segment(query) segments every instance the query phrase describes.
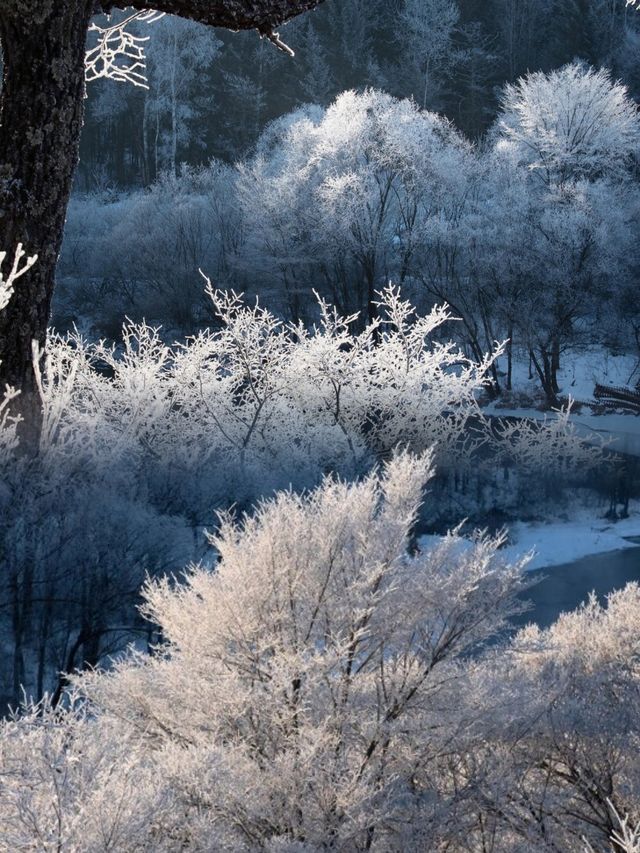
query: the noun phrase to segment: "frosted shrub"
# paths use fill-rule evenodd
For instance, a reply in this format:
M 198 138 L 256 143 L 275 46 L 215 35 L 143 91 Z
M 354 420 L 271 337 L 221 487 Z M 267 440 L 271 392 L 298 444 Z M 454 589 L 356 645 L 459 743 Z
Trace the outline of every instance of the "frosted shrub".
M 210 541 L 217 559 L 214 569 L 191 566 L 183 579 L 148 580 L 144 589 L 143 614 L 159 626 L 161 641 L 150 656 L 132 651 L 108 670 L 75 676 L 65 711 L 44 705 L 0 724 L 0 849 L 204 851 L 450 850 L 456 853 L 537 853 L 541 851 L 636 850 L 640 781 L 638 761 L 638 632 L 640 596 L 637 584 L 611 595 L 606 610 L 593 600 L 544 631 L 527 627 L 509 645 L 485 646 L 521 608 L 522 567 L 500 559 L 502 537 L 462 539 L 455 530 L 427 550 L 410 550 L 411 531 L 430 471 L 430 457 L 399 453 L 380 470 L 351 485 L 331 478 L 306 496 L 282 492 L 239 521 L 225 514 Z
M 577 611 L 563 614 L 547 631 L 532 626 L 519 633 L 506 653 L 496 655 L 478 675 L 478 689 L 484 693 L 484 700 L 476 694 L 476 701 L 491 706 L 492 726 L 487 731 L 487 760 L 492 762 L 501 781 L 487 796 L 492 803 L 493 819 L 529 837 L 533 849 L 584 850 L 583 837 L 596 849 L 626 850 L 615 838 L 633 839 L 632 827 L 640 816 L 640 763 L 638 759 L 640 720 L 638 697 L 640 689 L 640 634 L 640 588 L 635 582 L 609 596 L 606 609 L 593 597 Z M 622 827 L 618 815 L 629 816 Z
M 167 843 L 153 847 L 154 828 L 163 822 L 169 803 L 164 786 L 153 781 L 154 766 L 137 749 L 128 731 L 114 719 L 102 718 L 89 720 L 85 709 L 77 707 L 71 712 L 53 709 L 46 703 L 25 709 L 21 717 L 0 721 L 0 852 L 40 850 L 90 851 L 171 849 Z
M 520 420 L 502 421 L 497 428 L 495 446 L 497 458 L 504 463 L 513 465 L 519 470 L 528 475 L 535 473 L 544 476 L 561 476 L 571 477 L 575 472 L 577 466 L 588 472 L 602 462 L 602 444 L 588 444 L 579 440 L 576 425 L 570 420 L 572 401 L 551 416 L 547 415 L 541 420 Z
M 453 346 L 435 343 L 429 338 L 445 317 L 444 310 L 419 319 L 392 289 L 381 296 L 381 318 L 361 332 L 353 331 L 353 318 L 342 318 L 321 302 L 318 328 L 310 330 L 282 323 L 259 306 L 248 307 L 239 297 L 209 289 L 212 311 L 217 315 L 218 329 L 204 332 L 180 346 L 167 347 L 158 330 L 146 324 L 124 326 L 122 345 L 90 344 L 79 334 L 51 338 L 44 354 L 36 353 L 36 376 L 43 412 L 38 455 L 7 459 L 0 492 L 0 531 L 3 571 L 9 582 L 0 590 L 0 612 L 11 614 L 11 646 L 0 665 L 0 703 L 17 700 L 22 686 L 37 696 L 56 685 L 58 672 L 97 662 L 132 636 L 144 640 L 144 629 L 131 609 L 145 574 L 172 571 L 203 552 L 202 529 L 215 509 L 235 502 L 246 505 L 279 487 L 312 487 L 330 470 L 358 477 L 401 442 L 421 449 L 439 441 L 438 461 L 465 454 L 465 425 L 470 417 L 479 417 L 475 396 L 482 380 L 482 369 L 465 360 Z
M 465 428 L 470 417 L 480 418 L 476 397 L 492 355 L 479 365 L 468 360 L 454 345 L 435 342 L 432 335 L 450 315 L 442 308 L 420 318 L 391 286 L 380 295 L 379 317 L 360 332 L 353 331 L 355 316 L 343 318 L 321 300 L 319 325 L 311 330 L 282 322 L 257 304 L 251 308 L 237 295 L 215 291 L 210 284 L 208 290 L 219 329 L 202 332 L 179 347 L 167 348 L 157 330 L 145 325 L 125 325 L 122 348 L 88 344 L 78 336 L 52 340 L 41 370 L 40 383 L 44 404 L 43 450 L 58 462 L 66 455 L 90 459 L 100 470 L 144 466 L 150 487 L 169 488 L 168 477 L 180 488 L 203 488 L 204 513 L 222 501 L 245 500 L 277 487 L 314 485 L 325 470 L 354 475 L 363 472 L 378 457 L 403 442 L 419 450 L 436 445 L 439 463 L 465 452 Z M 106 379 L 92 368 L 98 361 L 114 374 Z
M 69 713 L 5 723 L 0 732 L 0 825 L 11 828 L 14 849 L 23 849 L 43 838 L 66 849 L 99 849 L 99 831 L 127 841 L 129 849 L 171 850 L 179 839 L 183 850 L 317 849 L 330 844 L 341 850 L 407 849 L 419 839 L 428 849 L 446 829 L 446 813 L 457 798 L 445 767 L 455 729 L 466 725 L 457 712 L 455 695 L 465 675 L 460 659 L 503 625 L 517 604 L 521 565 L 506 565 L 495 552 L 501 541 L 479 538 L 467 544 L 454 533 L 431 550 L 410 555 L 406 549 L 430 467 L 429 458 L 399 454 L 380 471 L 351 486 L 331 479 L 305 498 L 283 492 L 238 523 L 226 516 L 211 541 L 220 559 L 214 571 L 193 567 L 179 586 L 167 579 L 146 584 L 144 613 L 160 626 L 164 642 L 151 657 L 133 653 L 108 673 L 85 675 L 76 687 L 90 702 Z

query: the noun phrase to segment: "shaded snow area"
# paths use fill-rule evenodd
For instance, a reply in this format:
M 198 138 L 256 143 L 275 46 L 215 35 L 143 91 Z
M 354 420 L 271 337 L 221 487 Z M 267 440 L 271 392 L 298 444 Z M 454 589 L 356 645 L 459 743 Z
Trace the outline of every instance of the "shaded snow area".
M 640 378 L 639 358 L 632 354 L 614 354 L 601 347 L 592 347 L 563 353 L 558 378 L 562 396 L 571 396 L 575 401 L 593 402 L 593 393 L 596 382 L 603 385 L 620 386 L 633 386 Z M 538 378 L 535 374 L 529 379 L 529 371 L 528 358 L 514 358 L 512 382 L 514 394 L 522 394 L 534 399 L 542 397 Z M 502 357 L 498 363 L 500 371 L 506 371 L 506 358 Z

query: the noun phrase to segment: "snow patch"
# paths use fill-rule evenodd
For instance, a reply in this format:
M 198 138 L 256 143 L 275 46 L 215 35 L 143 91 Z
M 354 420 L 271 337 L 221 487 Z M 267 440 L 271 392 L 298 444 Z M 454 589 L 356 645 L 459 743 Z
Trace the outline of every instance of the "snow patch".
M 629 541 L 631 537 L 640 537 L 640 516 L 633 516 L 627 519 L 611 522 L 604 519 L 585 518 L 568 521 L 548 522 L 516 522 L 508 528 L 509 543 L 499 552 L 510 561 L 514 562 L 528 554 L 533 555 L 526 568 L 530 571 L 570 564 L 584 557 L 628 548 L 639 547 L 640 543 Z M 426 550 L 442 538 L 434 535 L 423 535 L 418 540 L 419 547 Z

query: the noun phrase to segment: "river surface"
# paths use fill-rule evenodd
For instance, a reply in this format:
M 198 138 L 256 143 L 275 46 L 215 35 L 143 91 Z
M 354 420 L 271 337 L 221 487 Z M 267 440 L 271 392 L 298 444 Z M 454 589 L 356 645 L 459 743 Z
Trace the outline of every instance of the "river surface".
M 588 556 L 568 564 L 534 571 L 529 573 L 538 583 L 521 596 L 530 601 L 533 606 L 528 612 L 513 622 L 520 625 L 535 621 L 540 627 L 546 627 L 556 620 L 560 613 L 576 609 L 594 591 L 601 602 L 605 601 L 606 595 L 614 590 L 622 588 L 630 581 L 640 581 L 640 540 L 635 536 L 632 541 L 639 543 L 639 547 Z

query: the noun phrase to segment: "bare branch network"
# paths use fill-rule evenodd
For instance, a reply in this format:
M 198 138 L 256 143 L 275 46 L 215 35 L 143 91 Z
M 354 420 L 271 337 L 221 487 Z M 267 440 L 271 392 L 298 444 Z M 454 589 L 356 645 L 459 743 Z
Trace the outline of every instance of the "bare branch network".
M 98 33 L 98 40 L 95 47 L 87 51 L 85 63 L 85 71 L 87 83 L 102 78 L 107 78 L 121 82 L 127 82 L 143 88 L 148 89 L 144 43 L 150 40 L 148 36 L 143 37 L 134 35 L 128 28 L 133 22 L 153 23 L 164 17 L 165 12 L 148 11 L 138 12 L 113 25 L 104 28 L 92 22 L 89 31 Z
M 146 59 L 144 46 L 150 37 L 134 35 L 130 28 L 135 23 L 152 24 L 164 17 L 166 12 L 149 9 L 136 12 L 117 23 L 104 27 L 92 22 L 88 32 L 97 32 L 97 44 L 86 53 L 85 67 L 86 81 L 90 82 L 102 78 L 106 78 L 120 82 L 127 82 L 145 89 L 149 88 L 146 73 Z M 260 37 L 268 39 L 281 51 L 293 58 L 294 52 L 280 37 L 269 23 L 257 27 Z
M 5 276 L 3 272 L 2 267 L 7 257 L 6 251 L 0 251 L 0 311 L 7 306 L 12 295 L 13 295 L 15 282 L 33 266 L 37 259 L 37 255 L 27 256 L 21 243 L 17 245 L 12 264 Z

